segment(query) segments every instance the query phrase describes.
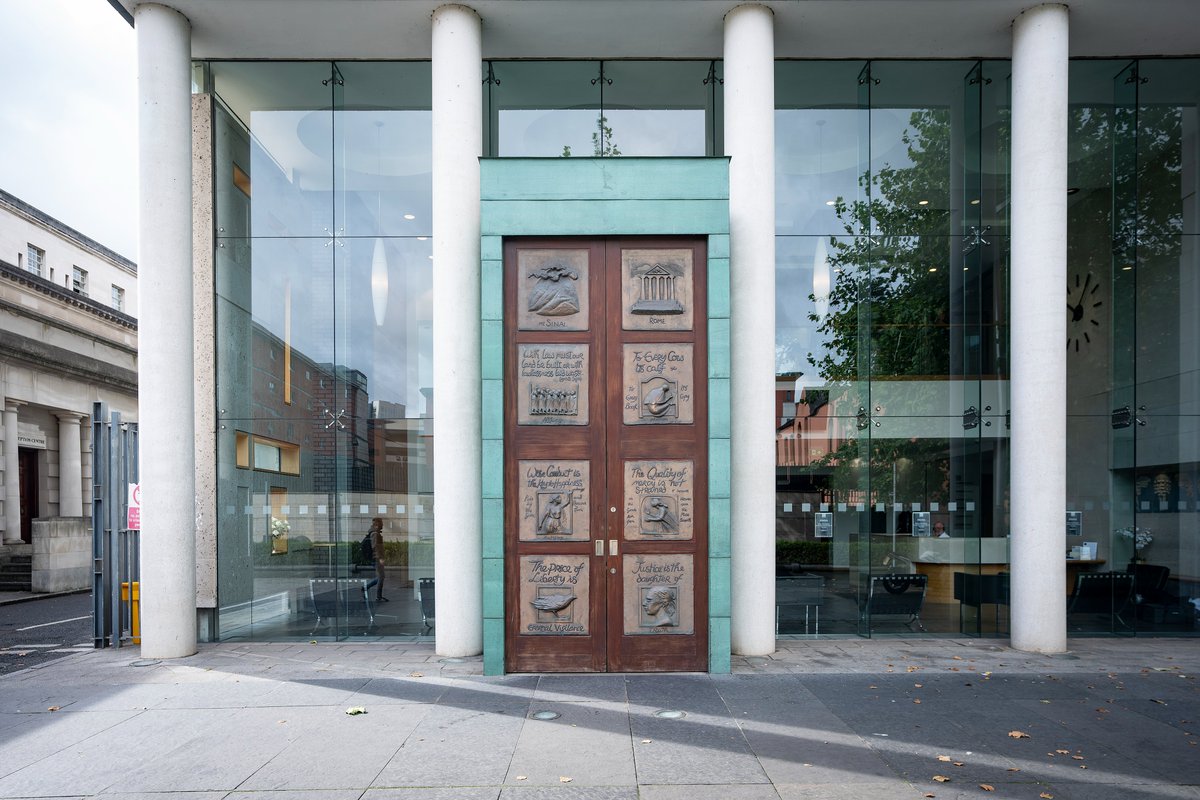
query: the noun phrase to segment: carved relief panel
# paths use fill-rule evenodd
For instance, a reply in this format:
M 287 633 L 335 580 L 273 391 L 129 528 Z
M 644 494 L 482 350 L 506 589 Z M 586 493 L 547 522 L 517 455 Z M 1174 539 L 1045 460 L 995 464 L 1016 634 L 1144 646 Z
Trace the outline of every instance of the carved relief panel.
M 667 461 L 626 461 L 624 471 L 624 540 L 689 540 L 693 537 L 694 468 L 691 460 Z
M 667 555 L 623 555 L 624 633 L 628 635 L 693 634 L 695 629 L 693 594 L 694 590 L 693 558 L 691 554 Z
M 588 250 L 553 250 L 531 249 L 518 251 L 517 310 L 519 330 L 549 330 L 584 331 L 588 329 L 589 315 Z
M 589 635 L 589 555 L 537 555 L 520 557 L 519 588 L 520 606 L 519 611 L 519 634 L 544 635 Z
M 622 250 L 622 327 L 626 330 L 649 330 L 668 331 L 691 330 L 693 325 L 692 289 L 693 273 L 692 251 L 688 249 L 657 250 L 653 249 Z
M 518 346 L 517 383 L 517 422 L 521 425 L 587 425 L 588 421 L 589 346 L 585 344 L 523 344 Z
M 519 510 L 519 538 L 523 541 L 587 541 L 590 537 L 589 502 L 590 486 L 590 466 L 588 461 L 523 461 L 518 462 Z
M 693 422 L 694 388 L 694 368 L 693 345 L 684 343 L 672 344 L 639 344 L 623 345 L 623 421 L 626 425 L 688 423 Z

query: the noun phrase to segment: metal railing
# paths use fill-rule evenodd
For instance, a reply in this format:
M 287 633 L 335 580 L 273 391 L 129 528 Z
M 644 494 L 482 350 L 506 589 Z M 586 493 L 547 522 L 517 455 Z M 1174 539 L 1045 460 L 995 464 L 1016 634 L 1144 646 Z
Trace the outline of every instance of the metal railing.
M 133 642 L 135 635 L 134 605 L 140 570 L 139 551 L 139 531 L 127 528 L 128 485 L 138 482 L 138 428 L 136 423 L 122 422 L 119 412 L 109 412 L 106 404 L 98 402 L 93 405 L 92 422 L 93 462 L 92 495 L 94 642 L 95 648 L 118 647 Z

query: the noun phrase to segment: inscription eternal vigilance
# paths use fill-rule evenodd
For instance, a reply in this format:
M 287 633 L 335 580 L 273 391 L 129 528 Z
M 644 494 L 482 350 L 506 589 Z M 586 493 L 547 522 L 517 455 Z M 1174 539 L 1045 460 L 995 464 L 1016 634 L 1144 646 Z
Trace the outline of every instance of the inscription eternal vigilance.
M 587 635 L 589 631 L 589 556 L 542 556 L 523 556 L 520 560 L 520 633 L 536 635 Z
M 588 386 L 589 346 L 585 344 L 523 344 L 518 347 L 517 382 L 517 423 L 523 425 L 588 425 Z
M 624 480 L 624 533 L 626 540 L 685 540 L 693 538 L 694 469 L 692 461 L 630 461 L 625 463 Z
M 625 344 L 623 348 L 623 420 L 625 424 L 687 424 L 693 422 L 694 390 L 694 368 L 693 345 L 686 343 L 672 344 Z
M 590 537 L 589 500 L 590 478 L 590 466 L 588 461 L 520 461 L 518 465 L 519 521 L 518 527 L 520 541 L 587 541 Z

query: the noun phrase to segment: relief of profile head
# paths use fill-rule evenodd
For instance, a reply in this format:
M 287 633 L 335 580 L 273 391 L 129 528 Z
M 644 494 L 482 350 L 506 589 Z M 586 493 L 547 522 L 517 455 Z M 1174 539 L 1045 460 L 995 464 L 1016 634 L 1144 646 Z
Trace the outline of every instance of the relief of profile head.
M 660 584 L 656 584 L 645 589 L 643 597 L 642 609 L 646 617 L 650 619 L 649 624 L 643 623 L 643 627 L 673 627 L 679 625 L 676 618 L 677 604 L 676 592 L 674 588 Z
M 537 283 L 531 289 L 528 301 L 528 310 L 542 316 L 567 316 L 579 313 L 580 303 L 577 291 L 573 281 L 578 281 L 579 273 L 563 265 L 553 264 L 529 273 L 528 277 L 537 279 Z

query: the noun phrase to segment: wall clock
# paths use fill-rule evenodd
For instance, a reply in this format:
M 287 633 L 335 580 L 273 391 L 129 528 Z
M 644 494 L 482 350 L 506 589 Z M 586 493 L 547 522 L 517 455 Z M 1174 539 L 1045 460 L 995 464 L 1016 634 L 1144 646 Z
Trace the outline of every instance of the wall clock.
M 1067 299 L 1068 315 L 1068 326 L 1067 347 L 1069 351 L 1079 352 L 1082 344 L 1086 346 L 1091 344 L 1093 336 L 1099 329 L 1103 301 L 1097 293 L 1101 285 L 1099 279 L 1090 271 L 1085 274 L 1075 273 L 1073 281 L 1068 283 Z

